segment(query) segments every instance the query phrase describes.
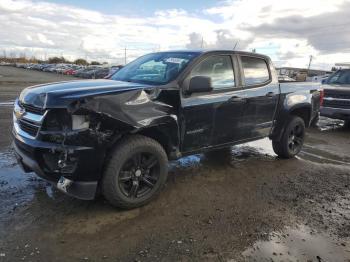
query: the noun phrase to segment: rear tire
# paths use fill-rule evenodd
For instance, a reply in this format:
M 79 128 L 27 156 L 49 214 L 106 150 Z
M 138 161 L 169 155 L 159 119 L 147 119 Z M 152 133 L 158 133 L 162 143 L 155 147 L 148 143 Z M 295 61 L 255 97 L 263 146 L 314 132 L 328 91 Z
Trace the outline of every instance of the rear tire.
M 144 136 L 136 135 L 127 138 L 115 147 L 108 162 L 102 181 L 102 192 L 104 196 L 110 204 L 116 207 L 126 209 L 130 209 L 142 206 L 149 202 L 159 193 L 167 178 L 168 168 L 168 161 L 167 156 L 162 146 L 156 141 L 150 138 Z
M 273 140 L 272 143 L 274 152 L 281 158 L 291 158 L 297 155 L 301 150 L 304 142 L 305 134 L 305 124 L 302 118 L 296 116 L 292 116 L 288 118 L 288 119 L 282 136 L 279 141 Z

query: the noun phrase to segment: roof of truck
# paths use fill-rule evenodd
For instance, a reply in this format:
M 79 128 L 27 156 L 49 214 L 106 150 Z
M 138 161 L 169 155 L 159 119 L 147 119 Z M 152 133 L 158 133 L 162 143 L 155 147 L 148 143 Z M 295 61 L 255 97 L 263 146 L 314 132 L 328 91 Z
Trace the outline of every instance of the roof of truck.
M 169 53 L 173 52 L 174 53 L 178 52 L 185 53 L 196 53 L 200 54 L 211 53 L 218 53 L 222 52 L 225 53 L 229 52 L 242 55 L 254 55 L 262 57 L 269 58 L 268 56 L 262 54 L 251 52 L 234 50 L 232 49 L 189 49 L 183 50 L 179 49 L 181 50 L 170 50 L 155 52 L 158 53 Z

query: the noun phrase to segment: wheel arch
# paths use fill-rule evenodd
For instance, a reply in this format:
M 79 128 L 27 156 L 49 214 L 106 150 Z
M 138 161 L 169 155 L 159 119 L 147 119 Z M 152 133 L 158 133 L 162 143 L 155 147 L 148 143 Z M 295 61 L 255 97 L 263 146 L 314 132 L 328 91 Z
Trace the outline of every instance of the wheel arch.
M 277 141 L 279 141 L 281 138 L 284 131 L 285 130 L 288 119 L 292 116 L 296 116 L 302 118 L 305 124 L 305 128 L 310 126 L 311 118 L 311 105 L 307 103 L 302 103 L 304 104 L 299 104 L 292 107 L 288 109 L 285 109 L 282 114 L 281 113 L 277 119 L 277 120 L 270 136 L 270 139 Z
M 145 136 L 153 139 L 159 143 L 164 149 L 167 154 L 169 159 L 174 159 L 178 158 L 179 154 L 179 136 L 178 127 L 177 123 L 172 122 L 174 123 L 169 123 L 158 125 L 148 127 L 140 129 L 141 130 L 134 130 L 136 131 L 131 134 L 136 134 Z
M 303 119 L 306 127 L 308 127 L 310 126 L 311 116 L 311 105 L 307 104 L 303 104 L 303 105 L 296 106 L 290 109 L 289 111 L 289 115 L 293 116 L 297 116 Z

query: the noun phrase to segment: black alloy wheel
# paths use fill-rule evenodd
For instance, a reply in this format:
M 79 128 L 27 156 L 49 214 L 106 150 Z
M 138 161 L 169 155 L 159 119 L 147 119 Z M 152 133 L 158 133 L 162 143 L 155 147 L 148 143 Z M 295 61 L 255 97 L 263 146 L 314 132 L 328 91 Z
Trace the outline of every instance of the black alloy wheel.
M 164 149 L 158 142 L 151 138 L 139 135 L 135 135 L 124 138 L 116 145 L 114 149 L 110 154 L 110 158 L 107 163 L 106 168 L 101 183 L 102 192 L 106 199 L 114 206 L 125 209 L 129 209 L 143 206 L 149 202 L 159 193 L 167 178 L 168 170 L 168 160 L 167 155 Z
M 304 137 L 304 128 L 300 125 L 302 124 L 297 124 L 289 131 L 288 142 L 288 147 L 292 154 L 297 154 L 301 149 L 303 145 Z
M 118 185 L 125 196 L 131 198 L 138 198 L 143 197 L 150 193 L 154 188 L 159 178 L 159 163 L 157 157 L 150 153 L 140 152 L 135 154 L 125 162 L 122 168 L 118 177 Z
M 273 149 L 276 154 L 282 158 L 291 158 L 297 155 L 301 150 L 303 146 L 305 135 L 305 123 L 303 119 L 297 116 L 290 116 L 286 121 L 285 128 L 280 138 L 275 138 L 277 139 L 272 140 Z

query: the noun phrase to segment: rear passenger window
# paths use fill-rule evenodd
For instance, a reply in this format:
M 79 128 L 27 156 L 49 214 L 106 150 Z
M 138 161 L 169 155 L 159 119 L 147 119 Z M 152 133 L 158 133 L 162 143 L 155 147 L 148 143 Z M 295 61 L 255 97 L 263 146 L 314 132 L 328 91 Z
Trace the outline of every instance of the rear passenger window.
M 231 88 L 235 86 L 234 72 L 232 64 L 231 57 L 227 55 L 220 56 L 212 56 L 207 58 L 201 62 L 193 69 L 191 73 L 191 77 L 198 76 L 205 76 L 210 77 L 212 82 L 212 86 L 214 90 L 220 89 Z
M 263 83 L 269 80 L 270 79 L 269 72 L 267 65 L 267 64 L 264 59 L 254 57 L 242 56 L 241 58 L 244 74 L 245 81 L 245 85 L 258 85 Z

